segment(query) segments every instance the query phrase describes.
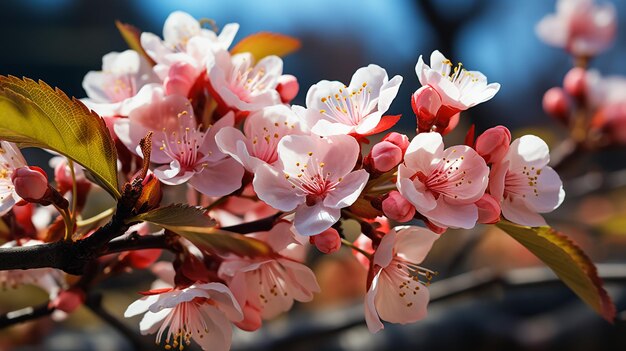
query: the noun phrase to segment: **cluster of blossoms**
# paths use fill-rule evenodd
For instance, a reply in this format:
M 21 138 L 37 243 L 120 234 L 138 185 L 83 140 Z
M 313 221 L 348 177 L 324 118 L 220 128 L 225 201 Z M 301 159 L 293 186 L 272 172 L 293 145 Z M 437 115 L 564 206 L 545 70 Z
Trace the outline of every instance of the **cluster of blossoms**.
M 193 340 L 204 349 L 227 350 L 231 342 L 231 324 L 247 332 L 260 328 L 262 322 L 289 310 L 296 301 L 309 302 L 319 290 L 314 273 L 303 263 L 303 248 L 311 243 L 324 253 L 334 253 L 343 245 L 350 247 L 369 272 L 365 302 L 365 320 L 372 333 L 384 328 L 381 320 L 393 323 L 409 323 L 425 318 L 429 295 L 427 287 L 435 272 L 420 266 L 436 239 L 449 228 L 473 228 L 478 223 L 493 224 L 503 219 L 530 227 L 547 225 L 541 214 L 553 211 L 562 203 L 565 195 L 560 178 L 550 166 L 549 146 L 537 136 L 526 135 L 513 140 L 507 127 L 497 125 L 474 138 L 473 128 L 464 145 L 445 146 L 443 136 L 459 124 L 460 113 L 495 96 L 501 85 L 488 82 L 484 74 L 455 65 L 437 50 L 431 54 L 428 65 L 420 55 L 415 70 L 420 86 L 409 99 L 418 123 L 415 137 L 388 131 L 401 117 L 388 113 L 403 80 L 400 76 L 389 77 L 385 69 L 373 64 L 357 69 L 349 83 L 323 80 L 307 89 L 305 107 L 290 104 L 300 90 L 296 77 L 283 73 L 283 61 L 277 56 L 259 56 L 231 48 L 239 25 L 227 24 L 218 34 L 184 12 L 174 12 L 166 19 L 162 38 L 152 33 L 140 34 L 141 52 L 131 50 L 105 54 L 101 71 L 87 73 L 82 84 L 88 96 L 81 101 L 104 119 L 118 150 L 120 176 L 130 181 L 140 170 L 145 155 L 151 168 L 143 183 L 156 187 L 152 209 L 161 203 L 161 190 L 184 191 L 190 205 L 204 207 L 220 229 L 273 217 L 272 228 L 245 235 L 269 248 L 266 254 L 253 257 L 210 252 L 180 237 L 176 243 L 176 258 L 173 264 L 158 261 L 161 250 L 127 251 L 115 257 L 116 263 L 139 269 L 151 267 L 159 278 L 145 295 L 127 308 L 125 317 L 144 314 L 139 327 L 143 334 L 156 333 L 156 341 L 181 350 Z M 92 186 L 81 168 L 61 161 L 55 168 L 56 189 L 50 188 L 46 174 L 26 163 L 15 145 L 3 141 L 0 148 L 0 215 L 12 215 L 23 239 L 6 245 L 38 245 L 32 203 L 50 205 L 55 194 L 76 196 L 79 210 Z M 590 0 L 559 3 L 559 13 L 541 23 L 537 31 L 548 36 L 558 32 L 564 37 L 545 39 L 587 57 L 605 46 L 595 39 L 612 35 L 615 26 L 606 22 L 613 12 L 612 8 L 588 10 Z M 625 111 L 623 98 L 596 92 L 590 86 L 598 77 L 583 71 L 571 80 L 569 94 L 602 97 L 602 116 L 608 121 Z M 71 313 L 83 296 L 60 283 L 60 270 L 33 271 L 47 286 L 58 308 Z M 348 219 L 359 221 L 363 235 L 353 243 L 344 238 L 341 223 Z M 544 103 L 553 111 L 568 108 L 562 95 Z M 11 275 L 1 282 L 30 283 L 33 278 Z M 153 236 L 144 223 L 128 231 Z M 148 134 L 152 139 L 149 157 L 140 142 Z M 378 134 L 383 136 L 364 153 L 368 137 Z M 45 241 L 59 240 L 57 232 L 48 230 Z M 408 224 L 390 229 L 390 222 Z

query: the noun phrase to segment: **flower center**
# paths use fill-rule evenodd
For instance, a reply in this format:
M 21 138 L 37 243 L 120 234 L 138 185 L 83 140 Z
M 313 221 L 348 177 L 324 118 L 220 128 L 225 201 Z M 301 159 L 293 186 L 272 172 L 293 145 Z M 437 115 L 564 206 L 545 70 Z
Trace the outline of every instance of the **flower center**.
M 288 129 L 294 129 L 295 125 L 289 125 L 289 123 L 285 121 L 282 126 L 278 121 L 272 124 L 267 124 L 261 128 L 251 128 L 249 132 L 251 134 L 248 136 L 252 141 L 252 154 L 256 157 L 270 164 L 272 164 L 277 161 L 278 157 L 277 150 L 277 144 L 283 136 L 288 134 Z
M 186 127 L 180 126 L 178 131 L 167 133 L 165 127 L 163 130 L 164 138 L 160 149 L 173 160 L 177 160 L 179 163 L 182 171 L 189 170 L 193 170 L 197 171 L 198 162 L 204 155 L 199 150 L 204 141 L 206 134 L 200 131 L 200 127 Z M 179 114 L 179 118 L 188 114 L 184 111 Z M 204 165 L 199 166 L 204 167 Z
M 334 96 L 329 95 L 320 99 L 328 108 L 318 111 L 323 115 L 335 122 L 348 125 L 358 125 L 361 121 L 372 109 L 370 102 L 371 89 L 366 89 L 368 82 L 364 82 L 358 90 L 348 91 L 346 86 L 338 91 Z
M 249 59 L 244 59 L 233 65 L 229 83 L 231 91 L 240 98 L 243 102 L 250 102 L 252 97 L 272 88 L 269 83 L 271 77 L 267 75 L 264 68 L 251 67 L 251 63 Z
M 285 179 L 291 183 L 293 189 L 297 189 L 302 195 L 306 196 L 306 201 L 307 205 L 312 206 L 325 198 L 343 179 L 342 176 L 334 180 L 331 172 L 324 172 L 325 163 L 313 157 L 313 152 L 309 152 L 306 163 L 296 162 L 295 166 L 299 168 L 299 172 L 294 174 L 284 173 Z
M 521 196 L 522 198 L 526 198 L 526 194 L 533 194 L 537 197 L 539 196 L 538 183 L 538 177 L 541 173 L 541 169 L 537 169 L 533 167 L 524 166 L 521 173 L 509 171 L 508 170 L 505 178 L 504 195 L 505 198 L 509 198 L 512 196 Z
M 272 261 L 263 265 L 258 269 L 254 271 L 254 274 L 258 276 L 259 292 L 259 299 L 263 305 L 268 305 L 274 298 L 285 297 L 289 295 L 287 291 L 286 281 L 283 276 L 286 274 L 285 269 L 276 261 Z
M 458 198 L 456 194 L 459 190 L 458 188 L 466 184 L 470 184 L 473 182 L 466 178 L 466 170 L 460 170 L 460 168 L 464 159 L 464 155 L 457 158 L 449 158 L 443 157 L 435 169 L 428 175 L 426 175 L 420 171 L 413 175 L 410 179 L 414 181 L 417 179 L 424 184 L 427 189 L 432 192 L 436 200 L 441 194 L 452 198 Z M 456 149 L 451 151 L 455 153 Z
M 182 351 L 185 347 L 190 345 L 192 337 L 204 338 L 209 332 L 208 326 L 205 321 L 205 317 L 208 318 L 200 309 L 201 304 L 193 301 L 188 301 L 177 304 L 164 320 L 156 336 L 156 343 L 160 345 L 163 334 L 167 328 L 167 334 L 164 347 L 166 350 L 175 349 Z
M 437 273 L 431 270 L 419 266 L 403 259 L 401 257 L 395 256 L 389 265 L 383 269 L 383 274 L 385 274 L 389 280 L 398 286 L 398 296 L 406 301 L 406 306 L 411 307 L 416 300 L 418 292 L 422 286 L 428 287 L 432 279 Z
M 123 74 L 119 75 L 110 73 L 110 77 L 108 81 L 105 86 L 105 90 L 106 94 L 111 102 L 119 102 L 131 97 L 135 96 L 137 92 L 136 82 L 134 78 L 131 74 Z
M 478 82 L 478 79 L 474 73 L 463 68 L 463 65 L 460 61 L 455 67 L 449 59 L 445 59 L 442 63 L 443 63 L 441 71 L 442 76 L 446 77 L 453 83 L 462 91 L 466 87 L 471 84 Z

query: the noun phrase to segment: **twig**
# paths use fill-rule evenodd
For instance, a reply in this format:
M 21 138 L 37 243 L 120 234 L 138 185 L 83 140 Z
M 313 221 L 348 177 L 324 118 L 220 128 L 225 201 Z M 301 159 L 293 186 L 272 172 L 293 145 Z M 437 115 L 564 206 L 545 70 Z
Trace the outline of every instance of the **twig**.
M 263 231 L 267 231 L 271 230 L 276 220 L 283 214 L 279 212 L 279 213 L 262 219 L 237 225 L 226 227 L 220 228 L 224 230 L 241 234 L 246 234 Z
M 37 306 L 29 307 L 24 308 L 19 310 L 9 312 L 0 316 L 0 329 L 17 324 L 40 318 L 41 317 L 47 316 L 53 313 L 55 309 L 54 307 L 49 307 L 48 301 L 45 303 Z

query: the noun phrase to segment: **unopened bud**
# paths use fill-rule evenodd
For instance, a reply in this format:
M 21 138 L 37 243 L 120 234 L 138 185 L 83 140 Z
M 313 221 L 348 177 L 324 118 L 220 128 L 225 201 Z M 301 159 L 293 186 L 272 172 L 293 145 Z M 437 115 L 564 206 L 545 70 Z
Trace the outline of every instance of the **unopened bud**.
M 318 250 L 325 254 L 329 254 L 338 251 L 341 246 L 341 239 L 338 232 L 333 228 L 329 228 L 321 233 L 310 237 L 310 242 L 316 246 Z
M 485 161 L 488 164 L 499 162 L 506 154 L 508 152 L 511 141 L 511 135 L 509 130 L 503 126 L 497 126 L 487 130 L 478 137 L 475 144 L 475 148 L 477 152 Z
M 30 202 L 36 202 L 44 197 L 49 188 L 47 175 L 41 168 L 34 166 L 23 166 L 25 167 L 20 167 L 14 170 L 11 176 L 12 182 L 15 188 L 15 192 L 23 199 Z
M 587 84 L 586 81 L 586 77 L 587 73 L 586 70 L 580 67 L 575 67 L 570 70 L 564 77 L 563 86 L 566 92 L 571 96 L 577 99 L 581 99 L 585 97 Z
M 141 194 L 136 203 L 135 208 L 139 214 L 140 213 L 145 212 L 158 207 L 161 201 L 162 197 L 162 192 L 160 182 L 150 170 L 146 175 L 142 182 L 142 190 Z
M 299 90 L 299 84 L 295 76 L 291 75 L 283 75 L 278 78 L 278 84 L 276 88 L 277 92 L 278 92 L 283 103 L 289 103 L 296 97 Z
M 478 208 L 478 223 L 488 224 L 492 224 L 497 223 L 500 219 L 501 207 L 499 202 L 491 195 L 486 193 L 475 203 Z
M 388 134 L 381 140 L 388 142 L 389 142 L 397 146 L 401 149 L 403 154 L 405 153 L 410 143 L 408 136 L 406 135 L 395 132 L 392 132 Z
M 416 210 L 414 206 L 407 200 L 397 191 L 393 190 L 388 195 L 383 201 L 382 204 L 383 211 L 387 217 L 393 220 L 400 222 L 405 222 L 410 221 L 415 216 Z
M 420 88 L 412 95 L 411 102 L 412 108 L 416 116 L 419 131 L 429 131 L 436 122 L 438 112 L 442 105 L 442 100 L 438 93 L 431 87 L 427 85 Z
M 570 104 L 568 99 L 565 93 L 562 88 L 557 87 L 553 87 L 547 91 L 544 95 L 543 100 L 543 108 L 545 112 L 562 122 L 567 122 L 570 108 Z
M 368 160 L 370 160 L 372 168 L 382 173 L 386 172 L 392 169 L 398 165 L 403 159 L 403 153 L 401 149 L 393 143 L 385 141 L 383 141 L 375 145 L 374 145 L 369 155 Z

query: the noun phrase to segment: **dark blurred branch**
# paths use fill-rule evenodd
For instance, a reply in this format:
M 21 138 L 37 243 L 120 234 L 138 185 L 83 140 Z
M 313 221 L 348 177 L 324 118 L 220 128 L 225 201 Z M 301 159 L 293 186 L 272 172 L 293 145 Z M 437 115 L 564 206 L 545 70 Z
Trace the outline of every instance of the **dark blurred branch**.
M 0 329 L 17 324 L 36 319 L 46 316 L 51 315 L 55 309 L 49 306 L 47 302 L 37 306 L 28 307 L 18 310 L 9 312 L 0 316 Z
M 276 214 L 259 220 L 221 228 L 226 231 L 242 234 L 246 234 L 258 232 L 263 231 L 267 231 L 271 230 L 275 223 L 280 217 L 283 214 L 280 212 Z

